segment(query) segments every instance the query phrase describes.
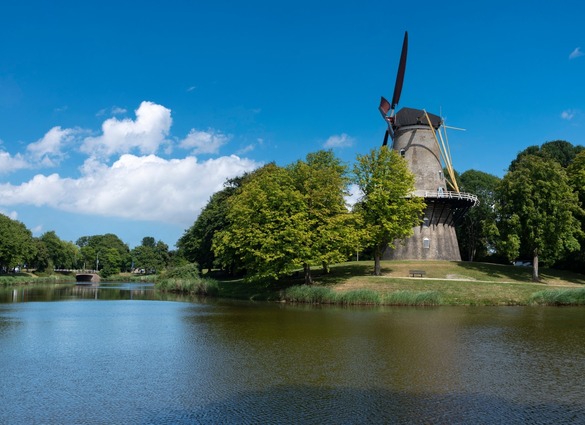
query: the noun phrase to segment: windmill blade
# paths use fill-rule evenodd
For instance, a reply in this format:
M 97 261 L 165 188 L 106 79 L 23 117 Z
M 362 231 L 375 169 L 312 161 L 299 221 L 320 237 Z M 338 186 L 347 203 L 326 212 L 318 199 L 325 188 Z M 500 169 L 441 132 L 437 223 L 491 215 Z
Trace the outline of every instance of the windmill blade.
M 380 102 L 379 109 L 383 116 L 386 117 L 391 108 L 391 106 L 389 102 L 382 96 Z
M 399 101 L 402 89 L 406 65 L 408 45 L 408 33 L 406 30 L 405 34 L 402 49 L 395 85 L 391 106 L 391 109 L 394 110 Z
M 384 137 L 382 146 L 386 146 L 388 141 L 389 134 L 389 130 L 386 130 Z

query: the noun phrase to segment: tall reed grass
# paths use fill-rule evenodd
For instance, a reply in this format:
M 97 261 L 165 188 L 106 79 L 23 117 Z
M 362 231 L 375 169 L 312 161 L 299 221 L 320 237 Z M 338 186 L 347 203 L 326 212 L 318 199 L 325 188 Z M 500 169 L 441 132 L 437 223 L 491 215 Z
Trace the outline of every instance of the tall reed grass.
M 217 296 L 219 293 L 219 285 L 217 281 L 210 279 L 204 279 L 200 276 L 197 264 L 192 263 L 187 265 L 170 269 L 161 274 L 156 280 L 155 284 L 156 288 L 164 292 L 173 292 L 193 294 L 207 296 Z
M 384 295 L 372 290 L 366 289 L 360 289 L 343 292 L 337 292 L 327 287 L 319 286 L 297 285 L 288 288 L 281 293 L 281 300 L 296 303 L 325 304 L 358 305 L 389 305 L 412 306 L 426 306 L 439 305 L 441 300 L 438 292 L 428 291 L 424 292 L 408 291 L 400 291 Z
M 578 289 L 550 290 L 545 290 L 534 293 L 530 298 L 530 303 L 532 304 L 557 306 L 568 305 L 585 305 L 585 288 L 580 288 Z
M 219 285 L 217 281 L 210 279 L 203 279 L 199 277 L 197 278 L 163 278 L 156 281 L 155 286 L 158 290 L 165 292 L 185 293 L 206 296 L 217 296 L 219 293 Z

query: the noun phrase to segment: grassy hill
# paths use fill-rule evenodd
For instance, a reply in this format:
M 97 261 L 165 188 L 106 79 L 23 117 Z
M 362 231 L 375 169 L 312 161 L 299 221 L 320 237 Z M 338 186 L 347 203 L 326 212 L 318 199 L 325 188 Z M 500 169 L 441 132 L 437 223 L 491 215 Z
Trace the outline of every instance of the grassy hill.
M 493 264 L 443 261 L 382 261 L 382 276 L 372 276 L 373 261 L 359 261 L 332 266 L 330 274 L 324 274 L 319 270 L 314 270 L 315 284 L 312 288 L 299 288 L 303 282 L 301 277 L 284 279 L 267 285 L 252 284 L 237 280 L 220 280 L 218 296 L 223 297 L 268 300 L 278 300 L 348 304 L 450 305 L 512 305 L 545 304 L 585 304 L 585 275 L 551 269 L 541 269 L 542 282 L 538 283 L 531 282 L 531 268 Z M 425 270 L 425 277 L 409 277 L 409 270 Z M 562 301 L 559 296 L 568 297 L 569 301 Z

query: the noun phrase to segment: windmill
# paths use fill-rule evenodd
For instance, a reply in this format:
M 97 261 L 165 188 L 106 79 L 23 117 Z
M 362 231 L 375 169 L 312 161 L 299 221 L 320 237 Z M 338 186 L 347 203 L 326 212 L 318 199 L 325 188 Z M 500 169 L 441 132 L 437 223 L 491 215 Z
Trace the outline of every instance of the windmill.
M 460 191 L 456 180 L 444 124 L 442 118 L 425 110 L 405 107 L 396 112 L 402 89 L 406 68 L 408 44 L 408 32 L 405 33 L 394 90 L 391 103 L 382 96 L 379 109 L 387 125 L 382 145 L 386 146 L 391 139 L 391 148 L 398 152 L 407 161 L 410 171 L 415 175 L 415 192 L 411 195 L 423 197 L 427 205 L 421 225 L 415 227 L 413 236 L 405 240 L 395 242 L 395 248 L 386 250 L 383 259 L 461 260 L 455 228 L 455 224 L 478 202 L 477 196 Z

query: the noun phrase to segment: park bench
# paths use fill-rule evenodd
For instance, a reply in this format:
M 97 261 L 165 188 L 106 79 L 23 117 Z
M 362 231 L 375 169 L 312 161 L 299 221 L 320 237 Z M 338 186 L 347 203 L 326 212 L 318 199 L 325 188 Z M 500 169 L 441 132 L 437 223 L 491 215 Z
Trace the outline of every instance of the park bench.
M 421 277 L 423 277 L 426 273 L 425 271 L 421 270 L 409 270 L 409 275 L 413 277 L 415 277 L 417 275 Z

